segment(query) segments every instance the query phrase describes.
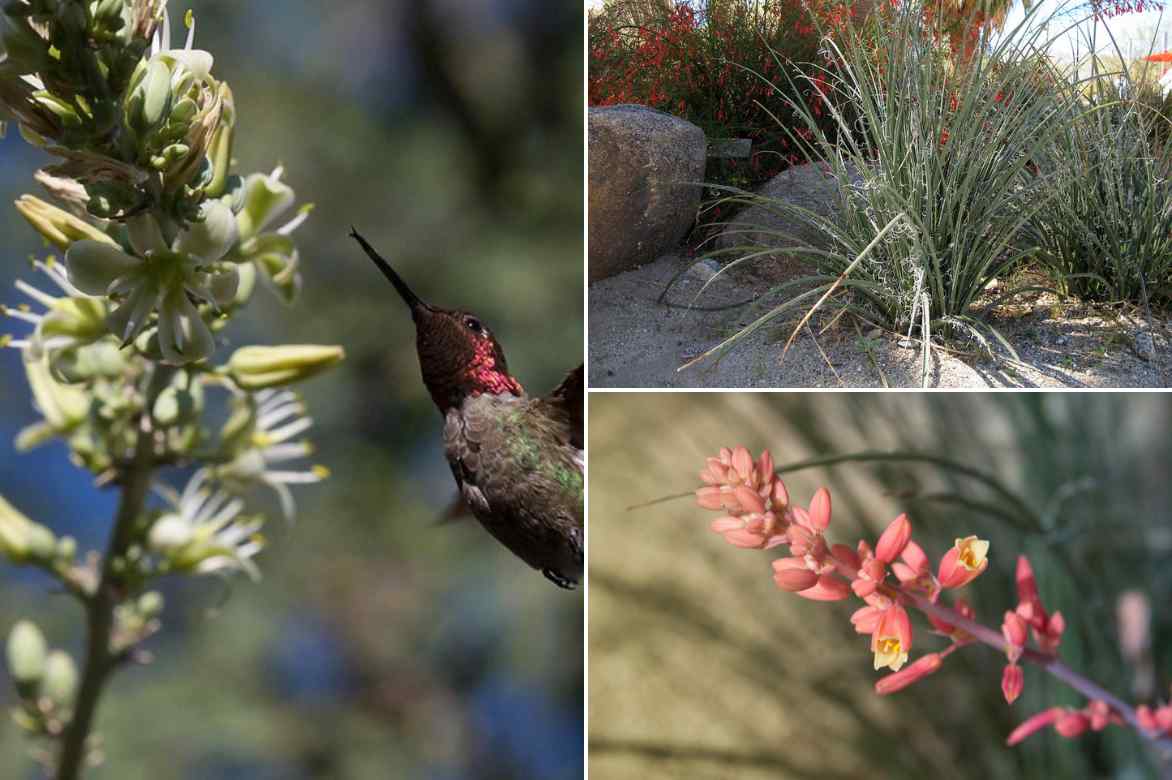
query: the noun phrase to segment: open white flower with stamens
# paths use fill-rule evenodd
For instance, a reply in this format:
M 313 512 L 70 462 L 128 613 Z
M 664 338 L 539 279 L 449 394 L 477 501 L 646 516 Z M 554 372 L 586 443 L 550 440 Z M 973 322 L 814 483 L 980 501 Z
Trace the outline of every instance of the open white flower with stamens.
M 151 59 L 161 54 L 183 64 L 199 79 L 207 79 L 214 64 L 214 57 L 207 51 L 193 48 L 195 28 L 194 14 L 189 9 L 185 15 L 184 23 L 187 28 L 187 35 L 183 49 L 174 49 L 170 47 L 171 29 L 169 13 L 164 7 L 162 23 L 155 30 L 151 41 L 150 54 Z
M 244 449 L 229 463 L 216 469 L 216 476 L 231 486 L 245 487 L 251 484 L 265 484 L 277 493 L 285 519 L 292 520 L 295 513 L 295 505 L 289 485 L 310 484 L 322 481 L 330 474 L 324 466 L 314 465 L 306 470 L 280 468 L 281 464 L 308 457 L 314 450 L 307 440 L 294 440 L 312 426 L 312 418 L 305 415 L 305 407 L 294 392 L 286 390 L 266 390 L 257 392 L 253 397 L 256 404 L 252 429 Z
M 301 285 L 299 252 L 291 236 L 307 219 L 313 208 L 312 204 L 306 204 L 299 208 L 293 217 L 275 229 L 270 227 L 294 205 L 295 191 L 282 181 L 283 167 L 278 167 L 269 174 L 252 174 L 245 179 L 240 195 L 242 204 L 236 218 L 240 242 L 230 258 L 239 263 L 251 263 L 285 303 L 292 303 L 300 291 Z
M 64 293 L 64 297 L 56 297 L 18 279 L 14 284 L 17 290 L 33 301 L 45 307 L 45 311 L 39 313 L 26 305 L 15 307 L 0 306 L 0 314 L 32 324 L 35 330 L 25 339 L 5 339 L 5 345 L 24 350 L 30 359 L 39 360 L 43 354 L 88 345 L 108 334 L 105 323 L 106 309 L 103 301 L 86 295 L 71 284 L 59 264 L 50 260 L 46 262 L 37 261 L 33 266 L 43 273 Z
M 151 314 L 158 310 L 159 344 L 166 364 L 180 365 L 205 359 L 214 351 L 214 338 L 193 300 L 220 308 L 235 298 L 238 275 L 233 265 L 220 262 L 237 240 L 236 222 L 228 206 L 218 201 L 207 201 L 202 208 L 203 221 L 189 225 L 168 247 L 151 215 L 143 215 L 132 220 L 129 233 L 136 255 L 106 243 L 87 240 L 75 242 L 65 255 L 70 281 L 85 294 L 109 297 L 117 303 L 106 319 L 109 329 L 124 343 L 129 343 L 147 326 Z
M 209 471 L 202 469 L 191 478 L 181 495 L 167 495 L 174 510 L 160 516 L 151 527 L 148 540 L 151 551 L 159 555 L 167 569 L 202 574 L 242 571 L 254 580 L 260 579 L 260 572 L 252 558 L 264 547 L 264 541 L 259 532 L 263 524 L 261 517 L 241 517 L 244 502 L 208 485 Z

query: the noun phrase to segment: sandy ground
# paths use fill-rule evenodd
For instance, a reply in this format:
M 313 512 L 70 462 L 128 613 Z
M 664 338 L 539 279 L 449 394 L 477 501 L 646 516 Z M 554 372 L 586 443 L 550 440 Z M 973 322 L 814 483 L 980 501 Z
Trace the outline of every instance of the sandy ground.
M 591 387 L 905 387 L 918 388 L 922 382 L 920 346 L 900 346 L 901 338 L 841 317 L 835 324 L 815 318 L 782 358 L 782 349 L 802 313 L 774 320 L 717 360 L 710 359 L 681 371 L 680 366 L 712 347 L 761 314 L 750 306 L 721 311 L 694 311 L 680 306 L 716 306 L 756 298 L 763 289 L 752 281 L 721 275 L 697 298 L 706 275 L 701 268 L 687 272 L 669 294 L 670 307 L 655 302 L 671 278 L 695 262 L 672 254 L 642 267 L 592 284 L 589 291 L 589 381 Z M 1147 362 L 1136 354 L 1134 340 L 1143 322 L 1132 317 L 1074 302 L 1063 303 L 1049 293 L 1020 297 L 994 310 L 993 323 L 1017 351 L 1021 362 L 970 355 L 952 355 L 934 349 L 928 385 L 934 388 L 1029 388 L 1168 387 L 1172 378 L 1167 322 L 1154 321 L 1155 358 Z

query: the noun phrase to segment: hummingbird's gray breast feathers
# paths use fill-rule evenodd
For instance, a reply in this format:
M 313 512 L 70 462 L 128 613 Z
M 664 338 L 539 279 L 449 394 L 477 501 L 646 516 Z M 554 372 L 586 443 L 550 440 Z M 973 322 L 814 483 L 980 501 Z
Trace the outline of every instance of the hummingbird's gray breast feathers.
M 571 422 L 549 414 L 540 399 L 484 394 L 470 397 L 445 415 L 444 437 L 446 456 L 465 500 L 483 527 L 516 555 L 563 587 L 572 587 L 580 579 L 583 566 L 583 461 L 581 449 L 575 446 Z

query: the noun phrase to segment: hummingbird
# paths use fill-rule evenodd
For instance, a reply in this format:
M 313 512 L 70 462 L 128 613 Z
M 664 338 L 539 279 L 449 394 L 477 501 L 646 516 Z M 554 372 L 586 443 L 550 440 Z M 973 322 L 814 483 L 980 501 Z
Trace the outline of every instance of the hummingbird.
M 584 517 L 583 365 L 579 365 L 546 397 L 531 397 L 509 372 L 502 347 L 482 319 L 466 311 L 442 308 L 424 302 L 353 227 L 350 233 L 403 299 L 415 323 L 417 352 L 423 381 L 442 417 L 445 454 L 463 501 L 482 526 L 511 552 L 561 588 L 574 589 L 583 572 Z

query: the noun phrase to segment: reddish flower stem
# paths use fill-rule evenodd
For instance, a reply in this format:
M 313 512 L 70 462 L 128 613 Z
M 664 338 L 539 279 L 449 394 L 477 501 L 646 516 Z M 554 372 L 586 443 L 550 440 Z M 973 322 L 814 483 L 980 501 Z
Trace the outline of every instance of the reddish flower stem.
M 1039 666 L 1090 700 L 1101 699 L 1142 735 L 1161 748 L 1167 750 L 1172 749 L 1172 738 L 1159 736 L 1145 730 L 1139 725 L 1134 708 L 1097 684 L 1077 673 L 1054 656 L 1045 654 L 1027 647 L 1020 658 Z M 961 629 L 978 641 L 1005 653 L 1008 644 L 1000 632 L 969 619 L 952 609 L 935 604 L 922 595 L 898 591 L 923 612 Z

